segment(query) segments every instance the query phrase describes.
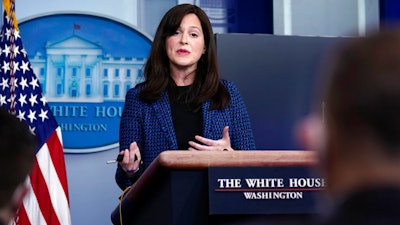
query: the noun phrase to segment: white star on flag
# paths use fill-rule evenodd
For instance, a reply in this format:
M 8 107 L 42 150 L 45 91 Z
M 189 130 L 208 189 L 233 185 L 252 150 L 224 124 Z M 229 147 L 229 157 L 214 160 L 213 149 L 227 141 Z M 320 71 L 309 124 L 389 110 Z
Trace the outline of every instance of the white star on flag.
M 31 92 L 31 95 L 29 99 L 29 103 L 30 101 L 32 108 L 36 103 L 37 105 L 37 99 L 36 101 L 37 95 L 33 95 Z
M 0 87 L 1 86 L 3 91 L 10 86 L 8 84 L 8 79 L 7 79 L 3 77 L 2 78 L 2 82 L 0 83 Z
M 21 92 L 20 95 L 20 96 L 18 100 L 20 102 L 21 106 L 22 108 L 24 104 L 27 104 L 26 99 L 26 95 L 22 94 Z
M 27 79 L 23 77 L 22 76 L 21 81 L 19 84 L 21 85 L 22 90 L 23 90 L 27 87 L 29 87 L 27 83 Z
M 0 106 L 7 104 L 6 98 L 7 97 L 0 94 Z
M 35 78 L 32 78 L 32 81 L 28 83 L 32 86 L 33 91 L 34 90 L 35 90 L 36 87 L 39 87 L 38 82 L 39 81 Z
M 29 65 L 28 62 L 26 62 L 22 61 L 22 66 L 20 67 L 23 71 L 23 73 L 24 75 L 26 71 L 29 71 L 29 67 L 27 66 Z

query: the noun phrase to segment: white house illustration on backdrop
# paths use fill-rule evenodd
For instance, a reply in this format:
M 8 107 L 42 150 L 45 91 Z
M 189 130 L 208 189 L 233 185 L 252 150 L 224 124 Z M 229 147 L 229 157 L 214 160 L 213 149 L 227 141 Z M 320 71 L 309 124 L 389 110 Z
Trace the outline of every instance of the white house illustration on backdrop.
M 49 102 L 93 102 L 116 101 L 123 101 L 127 90 L 143 80 L 142 71 L 146 58 L 122 57 L 117 57 L 109 55 L 103 55 L 103 49 L 100 44 L 92 42 L 74 34 L 66 39 L 52 43 L 47 43 L 45 47 L 45 56 L 38 52 L 35 56 L 30 58 L 31 66 L 42 85 L 42 88 Z

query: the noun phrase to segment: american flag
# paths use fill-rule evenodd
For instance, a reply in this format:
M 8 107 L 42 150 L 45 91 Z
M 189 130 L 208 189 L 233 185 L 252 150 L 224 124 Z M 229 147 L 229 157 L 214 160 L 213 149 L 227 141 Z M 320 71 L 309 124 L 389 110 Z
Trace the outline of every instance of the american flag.
M 62 142 L 61 130 L 56 121 L 43 94 L 38 80 L 33 71 L 22 43 L 17 24 L 15 14 L 14 0 L 3 0 L 4 11 L 3 24 L 0 37 L 0 106 L 6 108 L 19 119 L 26 122 L 32 133 L 34 133 L 38 141 L 38 146 L 32 172 L 25 182 L 30 190 L 18 212 L 14 222 L 23 225 L 70 225 L 71 223 L 66 172 Z

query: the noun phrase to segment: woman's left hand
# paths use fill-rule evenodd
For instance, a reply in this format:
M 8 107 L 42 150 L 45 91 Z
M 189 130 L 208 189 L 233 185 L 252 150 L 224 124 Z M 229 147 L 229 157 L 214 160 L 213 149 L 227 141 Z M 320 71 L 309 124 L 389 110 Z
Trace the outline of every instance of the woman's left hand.
M 223 134 L 222 139 L 216 140 L 209 139 L 198 135 L 194 138 L 200 143 L 197 143 L 193 141 L 189 141 L 189 146 L 190 144 L 189 150 L 210 151 L 221 151 L 225 150 L 229 151 L 233 151 L 233 150 L 230 143 L 229 128 L 227 125 L 223 130 Z

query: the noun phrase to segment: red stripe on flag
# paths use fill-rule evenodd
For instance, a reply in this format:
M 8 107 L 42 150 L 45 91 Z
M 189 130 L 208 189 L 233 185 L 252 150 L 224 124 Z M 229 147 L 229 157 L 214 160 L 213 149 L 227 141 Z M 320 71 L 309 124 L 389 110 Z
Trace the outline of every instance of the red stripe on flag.
M 31 225 L 31 224 L 28 217 L 27 218 L 27 214 L 25 210 L 25 207 L 22 205 L 19 209 L 17 221 L 16 220 L 17 224 L 30 225 Z
M 66 170 L 64 156 L 63 147 L 58 136 L 56 131 L 53 131 L 53 132 L 50 136 L 47 141 L 47 147 L 48 145 L 50 155 L 52 160 L 60 182 L 62 186 L 68 201 L 69 201 L 68 191 L 68 187 L 66 174 Z
M 56 225 L 60 225 L 60 223 L 51 202 L 51 200 L 47 186 L 45 180 L 41 171 L 38 165 L 38 163 L 37 158 L 35 158 L 32 172 L 30 176 L 32 188 L 36 196 L 39 206 L 44 218 L 45 218 L 47 224 Z

